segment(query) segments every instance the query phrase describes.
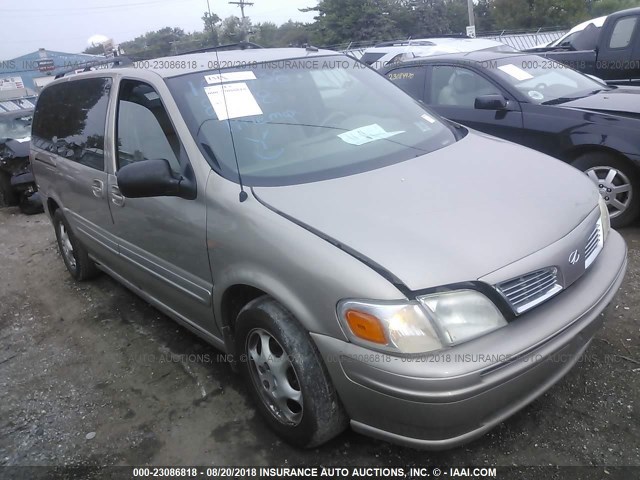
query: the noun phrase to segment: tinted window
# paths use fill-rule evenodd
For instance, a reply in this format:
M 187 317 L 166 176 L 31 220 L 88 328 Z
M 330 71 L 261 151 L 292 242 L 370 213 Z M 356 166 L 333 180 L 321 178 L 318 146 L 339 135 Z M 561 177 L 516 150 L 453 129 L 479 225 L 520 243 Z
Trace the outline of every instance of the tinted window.
M 369 53 L 364 53 L 360 60 L 368 65 L 371 65 L 378 60 L 383 57 L 386 53 L 384 52 L 367 52 Z
M 430 84 L 430 103 L 438 105 L 446 105 L 461 106 L 469 108 L 474 108 L 476 97 L 489 94 L 500 94 L 499 89 L 493 84 L 480 75 L 466 68 L 447 66 L 434 66 L 432 72 L 432 80 Z
M 618 20 L 615 25 L 613 30 L 609 44 L 609 48 L 624 48 L 629 45 L 637 22 L 637 17 L 625 17 Z
M 90 78 L 63 83 L 47 87 L 41 94 L 36 107 L 32 133 L 34 144 L 68 159 L 99 170 L 104 170 L 104 138 L 107 109 L 111 84 L 111 78 Z
M 387 73 L 386 77 L 403 90 L 415 98 L 422 99 L 424 93 L 425 67 L 411 67 L 407 68 L 401 68 L 395 69 Z
M 180 148 L 178 137 L 157 92 L 148 84 L 141 82 L 129 80 L 124 80 L 121 84 L 118 102 L 118 114 L 117 133 L 118 143 L 117 154 L 118 168 L 136 161 L 152 159 L 166 159 L 176 173 L 180 171 L 180 166 L 178 161 Z

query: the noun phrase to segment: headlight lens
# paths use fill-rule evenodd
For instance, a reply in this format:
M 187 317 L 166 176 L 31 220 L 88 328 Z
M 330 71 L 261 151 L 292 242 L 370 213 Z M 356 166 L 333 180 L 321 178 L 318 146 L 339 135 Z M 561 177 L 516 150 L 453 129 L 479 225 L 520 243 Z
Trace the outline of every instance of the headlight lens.
M 610 217 L 607 205 L 605 201 L 602 197 L 599 197 L 600 217 L 601 224 L 603 236 L 603 243 L 606 239 L 610 230 Z
M 356 301 L 347 300 L 340 303 L 338 307 L 338 314 L 351 341 L 370 348 L 401 353 L 421 353 L 441 349 L 442 345 L 429 319 L 422 308 L 416 303 L 407 302 L 403 303 Z
M 406 302 L 402 303 L 347 300 L 339 303 L 338 314 L 351 341 L 369 348 L 399 353 L 426 353 L 478 337 L 507 324 L 503 316 L 494 304 L 487 297 L 471 289 L 434 294 L 418 297 L 418 302 Z
M 507 324 L 505 318 L 493 303 L 481 293 L 471 290 L 458 291 L 424 296 L 418 298 L 419 302 L 427 309 L 429 315 L 439 327 L 446 343 L 453 345 L 483 335 Z

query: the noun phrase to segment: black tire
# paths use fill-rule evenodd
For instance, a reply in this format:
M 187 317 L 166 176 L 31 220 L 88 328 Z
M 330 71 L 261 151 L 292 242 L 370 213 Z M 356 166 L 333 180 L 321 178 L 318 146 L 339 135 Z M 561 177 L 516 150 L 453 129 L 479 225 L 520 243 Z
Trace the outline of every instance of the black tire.
M 100 272 L 93 261 L 89 257 L 87 251 L 76 238 L 61 210 L 57 209 L 54 213 L 53 218 L 53 222 L 60 253 L 67 268 L 72 277 L 78 281 L 83 281 L 91 279 L 98 275 Z M 64 245 L 67 237 L 72 249 L 66 253 Z
M 4 171 L 0 171 L 0 206 L 17 206 L 19 202 L 18 196 L 11 185 L 11 175 Z
M 240 370 L 248 385 L 253 399 L 262 416 L 276 433 L 289 443 L 301 447 L 310 448 L 324 443 L 341 433 L 347 427 L 348 418 L 329 377 L 320 355 L 308 333 L 292 315 L 280 304 L 269 296 L 262 296 L 248 303 L 237 316 L 235 338 Z M 296 406 L 296 401 L 287 400 L 286 404 L 295 406 L 285 413 L 292 416 L 298 415 L 298 419 L 293 421 L 286 418 L 282 410 L 269 404 L 269 391 L 258 383 L 257 363 L 253 359 L 250 352 L 253 338 L 266 331 L 276 343 L 269 339 L 269 353 L 276 357 L 266 370 L 275 380 L 273 390 L 278 386 L 277 375 L 281 375 L 282 369 L 276 369 L 276 362 L 282 360 L 289 361 L 286 369 L 287 387 L 301 393 L 302 402 Z
M 604 152 L 591 152 L 581 155 L 571 164 L 587 174 L 591 170 L 600 179 L 604 179 L 606 175 L 606 168 L 612 168 L 619 172 L 613 180 L 619 184 L 627 181 L 631 189 L 628 194 L 622 193 L 615 195 L 607 189 L 608 185 L 606 182 L 597 182 L 600 192 L 608 203 L 611 215 L 611 224 L 615 229 L 627 226 L 637 219 L 640 209 L 640 176 L 637 168 L 630 163 L 614 155 Z M 609 202 L 627 202 L 626 208 L 620 209 Z M 593 182 L 597 180 L 592 177 Z

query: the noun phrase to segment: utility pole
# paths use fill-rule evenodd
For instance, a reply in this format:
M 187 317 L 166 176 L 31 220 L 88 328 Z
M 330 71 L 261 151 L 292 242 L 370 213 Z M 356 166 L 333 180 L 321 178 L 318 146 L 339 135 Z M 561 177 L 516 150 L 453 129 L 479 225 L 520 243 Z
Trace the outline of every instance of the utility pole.
M 207 0 L 207 6 L 208 14 L 208 18 L 212 34 L 214 31 L 214 26 L 212 22 L 211 21 L 211 13 L 209 0 Z
M 239 0 L 235 1 L 230 1 L 227 3 L 240 6 L 241 12 L 242 38 L 243 41 L 246 41 L 248 36 L 248 31 L 244 9 L 245 6 L 252 6 L 253 4 L 252 2 L 248 2 L 244 0 Z
M 236 1 L 231 1 L 227 3 L 232 4 L 240 6 L 241 10 L 241 16 L 244 24 L 245 18 L 244 6 L 251 6 L 255 5 L 251 2 L 247 2 L 244 0 L 240 0 Z
M 467 0 L 468 6 L 468 11 L 469 23 L 467 29 L 467 35 L 471 37 L 475 38 L 476 34 L 475 29 L 475 24 L 473 8 L 473 0 Z

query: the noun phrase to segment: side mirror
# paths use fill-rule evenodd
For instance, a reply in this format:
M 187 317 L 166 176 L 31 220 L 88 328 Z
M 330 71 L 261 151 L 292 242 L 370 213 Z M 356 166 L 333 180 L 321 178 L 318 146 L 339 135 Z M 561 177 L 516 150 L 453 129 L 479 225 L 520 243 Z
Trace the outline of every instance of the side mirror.
M 173 173 L 167 160 L 163 159 L 153 159 L 134 162 L 121 168 L 116 174 L 120 191 L 126 198 L 141 198 L 165 196 L 173 196 L 188 199 L 194 199 L 196 195 L 195 183 L 183 177 L 178 177 Z
M 488 95 L 483 95 L 476 98 L 474 105 L 475 109 L 490 110 L 507 110 L 507 99 L 503 96 L 499 94 L 490 94 Z

